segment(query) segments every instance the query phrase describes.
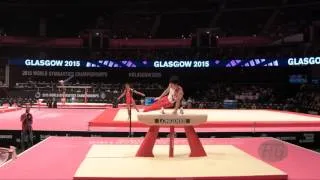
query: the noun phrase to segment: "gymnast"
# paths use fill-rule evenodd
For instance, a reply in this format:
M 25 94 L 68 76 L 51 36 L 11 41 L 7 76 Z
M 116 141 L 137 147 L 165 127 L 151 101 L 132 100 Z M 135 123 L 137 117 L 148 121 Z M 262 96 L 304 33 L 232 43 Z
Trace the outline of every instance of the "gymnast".
M 136 105 L 135 101 L 132 96 L 133 92 L 134 93 L 144 97 L 146 95 L 142 93 L 135 90 L 131 88 L 129 83 L 125 83 L 125 87 L 123 93 L 117 98 L 118 100 L 119 101 L 124 95 L 126 99 L 127 110 L 128 108 L 128 113 L 130 116 L 131 105 L 135 108 L 138 113 L 139 111 Z
M 162 108 L 170 108 L 174 107 L 174 109 L 173 114 L 177 114 L 178 109 L 181 107 L 181 102 L 183 98 L 184 94 L 183 89 L 179 84 L 179 78 L 176 76 L 172 76 L 169 81 L 169 85 L 167 89 L 162 93 L 160 97 L 155 98 L 156 102 L 155 103 L 151 105 L 146 107 L 143 111 L 143 112 L 147 112 L 161 109 Z M 181 114 L 183 113 L 181 108 Z

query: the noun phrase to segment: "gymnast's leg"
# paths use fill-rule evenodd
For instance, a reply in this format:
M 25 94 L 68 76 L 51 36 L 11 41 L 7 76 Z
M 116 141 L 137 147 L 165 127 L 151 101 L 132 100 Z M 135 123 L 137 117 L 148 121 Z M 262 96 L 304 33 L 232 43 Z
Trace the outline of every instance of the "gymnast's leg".
M 173 103 L 169 102 L 169 100 L 167 96 L 165 96 L 163 97 L 151 105 L 146 107 L 143 111 L 143 112 L 147 112 L 156 110 L 160 110 L 162 108 L 168 108 L 173 107 Z
M 128 116 L 128 120 L 130 116 L 130 111 L 132 110 L 130 104 L 127 103 L 126 106 L 127 106 Z
M 139 112 L 139 110 L 136 105 L 135 101 L 132 99 L 132 106 L 137 110 L 135 111 Z

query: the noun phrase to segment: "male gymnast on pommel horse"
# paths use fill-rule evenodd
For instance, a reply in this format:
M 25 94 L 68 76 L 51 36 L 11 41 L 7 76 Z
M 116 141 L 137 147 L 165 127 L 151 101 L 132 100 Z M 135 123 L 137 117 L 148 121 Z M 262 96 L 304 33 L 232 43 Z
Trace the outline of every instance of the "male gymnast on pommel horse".
M 156 102 L 149 106 L 144 109 L 143 112 L 147 112 L 161 109 L 162 108 L 170 108 L 174 107 L 174 109 L 173 114 L 177 114 L 178 109 L 180 108 L 181 104 L 184 94 L 183 89 L 179 84 L 179 78 L 176 76 L 172 76 L 169 81 L 169 85 L 167 89 L 162 93 L 160 97 L 155 98 Z M 183 113 L 182 109 L 180 109 L 180 113 L 182 114 Z
M 168 88 L 162 93 L 160 97 L 156 98 L 156 102 L 150 106 L 146 107 L 142 112 L 147 112 L 157 110 L 164 108 L 170 108 L 174 107 L 173 116 L 176 116 L 178 109 L 180 108 L 182 99 L 184 94 L 183 89 L 179 84 L 179 79 L 176 75 L 170 78 Z M 160 126 L 156 125 L 151 126 L 149 130 L 136 155 L 138 157 L 154 157 L 152 150 L 155 144 L 158 134 Z M 189 156 L 194 157 L 206 156 L 206 153 L 193 127 L 186 124 L 184 127 L 190 148 L 191 152 Z M 174 128 L 173 124 L 170 128 L 170 143 L 169 156 L 172 157 L 174 156 L 173 150 Z M 180 109 L 180 113 L 183 114 L 182 109 Z M 175 118 L 177 117 L 172 117 Z

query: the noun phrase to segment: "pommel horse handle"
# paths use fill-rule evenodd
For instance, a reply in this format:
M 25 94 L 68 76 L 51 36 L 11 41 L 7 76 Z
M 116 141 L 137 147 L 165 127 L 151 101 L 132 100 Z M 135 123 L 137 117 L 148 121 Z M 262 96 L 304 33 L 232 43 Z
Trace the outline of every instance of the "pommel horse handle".
M 153 148 L 155 144 L 156 140 L 158 136 L 160 127 L 170 127 L 170 138 L 169 157 L 174 157 L 174 128 L 178 126 L 179 127 L 184 127 L 185 131 L 187 137 L 191 152 L 189 157 L 199 157 L 206 156 L 206 153 L 199 138 L 198 137 L 193 126 L 203 123 L 207 121 L 207 115 L 181 115 L 167 114 L 163 115 L 156 113 L 149 113 L 147 114 L 138 114 L 138 120 L 150 126 L 150 127 L 143 141 L 140 146 L 138 151 L 136 155 L 138 157 L 154 157 L 153 152 Z

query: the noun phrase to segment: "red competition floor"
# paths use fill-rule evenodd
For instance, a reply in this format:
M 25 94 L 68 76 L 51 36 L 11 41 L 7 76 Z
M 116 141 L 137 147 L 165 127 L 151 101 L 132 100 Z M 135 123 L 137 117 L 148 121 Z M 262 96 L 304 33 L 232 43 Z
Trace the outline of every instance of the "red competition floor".
M 0 106 L 0 113 L 3 113 L 16 111 L 21 109 L 22 108 L 16 107 L 6 107 Z
M 127 132 L 129 124 L 128 122 L 118 122 L 113 120 L 120 109 L 109 108 L 105 109 L 59 109 L 33 108 L 31 111 L 34 117 L 34 130 L 39 131 L 98 131 L 121 132 Z M 201 126 L 196 130 L 199 132 L 275 132 L 279 131 L 283 132 L 286 131 L 290 132 L 299 131 L 320 131 L 320 124 L 316 122 L 314 123 L 306 121 L 304 122 L 294 122 L 278 123 L 274 122 L 262 123 L 253 125 L 252 122 L 243 122 L 237 122 L 213 123 L 211 122 Z M 19 121 L 20 116 L 25 110 L 16 110 L 11 112 L 0 113 L 0 130 L 21 130 L 21 124 Z M 138 122 L 134 122 L 132 132 L 141 132 L 148 131 L 146 127 Z M 302 116 L 308 117 L 313 115 L 298 114 Z M 169 130 L 164 127 L 161 131 L 167 132 Z M 282 112 L 289 115 L 293 113 L 287 112 Z M 178 133 L 181 129 L 177 129 Z M 249 109 L 248 113 L 250 113 Z
M 49 138 L 41 142 L 30 149 L 19 155 L 17 160 L 9 161 L 0 168 L 0 180 L 72 180 L 77 169 L 87 153 L 91 145 L 98 144 L 140 144 L 141 140 L 140 138 L 134 138 L 130 139 L 126 138 L 122 138 L 74 137 L 49 137 Z M 288 174 L 288 180 L 320 180 L 320 174 L 319 168 L 320 164 L 320 154 L 291 144 L 283 142 L 288 149 L 288 153 L 287 157 L 280 161 L 276 162 L 266 162 Z M 260 145 L 268 140 L 280 141 L 272 138 L 232 138 L 218 139 L 202 139 L 203 144 L 218 145 L 232 145 L 251 155 L 256 158 L 261 159 L 258 150 Z M 159 139 L 156 143 L 163 144 L 167 144 L 169 139 Z M 176 144 L 185 144 L 187 143 L 185 139 L 176 139 Z
M 32 108 L 31 113 L 33 114 L 34 122 L 33 126 L 34 130 L 45 131 L 88 131 L 88 122 L 90 121 L 100 114 L 105 110 L 97 109 L 85 109 L 87 110 L 79 109 L 52 109 L 42 108 L 40 109 L 36 108 Z M 18 110 L 20 111 L 9 112 L 0 114 L 0 130 L 21 130 L 20 116 L 25 110 Z

